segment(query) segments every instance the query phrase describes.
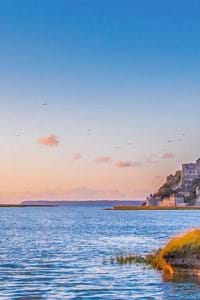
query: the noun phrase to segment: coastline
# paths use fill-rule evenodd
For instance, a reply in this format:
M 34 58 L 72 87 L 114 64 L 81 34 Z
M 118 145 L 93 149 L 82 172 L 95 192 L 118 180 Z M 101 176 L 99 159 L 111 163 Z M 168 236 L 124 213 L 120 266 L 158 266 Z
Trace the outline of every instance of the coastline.
M 18 208 L 33 207 L 56 207 L 60 205 L 49 205 L 51 204 L 47 205 L 29 205 L 13 204 L 0 204 L 0 208 Z
M 147 207 L 139 206 L 115 206 L 111 208 L 105 208 L 105 210 L 117 210 L 132 211 L 130 210 L 137 211 L 145 211 L 166 210 L 200 210 L 200 206 L 191 206 L 173 207 L 167 207 L 151 206 Z

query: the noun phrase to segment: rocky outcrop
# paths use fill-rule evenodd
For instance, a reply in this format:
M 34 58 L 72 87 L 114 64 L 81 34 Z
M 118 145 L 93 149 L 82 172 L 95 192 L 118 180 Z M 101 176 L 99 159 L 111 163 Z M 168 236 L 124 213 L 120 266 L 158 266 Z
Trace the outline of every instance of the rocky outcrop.
M 171 266 L 174 273 L 181 273 L 187 275 L 196 276 L 200 276 L 200 254 L 195 254 L 197 255 L 190 255 L 178 258 L 176 256 L 176 258 L 172 256 L 169 255 L 164 257 L 164 258 L 167 263 L 167 264 Z
M 162 248 L 160 248 L 157 252 L 153 254 L 149 254 L 144 257 L 130 255 L 126 257 L 121 256 L 117 258 L 117 262 L 122 264 L 133 263 L 144 263 L 150 265 L 154 268 L 163 271 L 163 274 L 170 274 L 170 276 L 182 275 L 189 276 L 196 276 L 200 277 L 200 229 L 193 229 L 182 235 L 170 239 L 168 243 Z
M 163 198 L 168 197 L 181 186 L 181 178 L 182 174 L 180 170 L 178 171 L 176 171 L 175 175 L 169 175 L 166 180 L 166 181 L 158 190 L 154 195 L 155 196 Z

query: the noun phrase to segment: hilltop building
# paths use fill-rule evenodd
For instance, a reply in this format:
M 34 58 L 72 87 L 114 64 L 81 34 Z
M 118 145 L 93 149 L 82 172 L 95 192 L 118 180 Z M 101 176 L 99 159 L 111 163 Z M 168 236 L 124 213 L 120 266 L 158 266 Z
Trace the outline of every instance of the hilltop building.
M 148 196 L 146 201 L 146 205 L 149 206 L 173 207 L 178 206 L 184 206 L 189 205 L 186 200 L 187 197 L 194 197 L 193 202 L 189 204 L 190 205 L 200 206 L 200 158 L 194 163 L 182 164 L 182 170 L 177 172 L 175 176 L 171 175 L 167 177 L 167 182 L 160 188 L 161 192 L 165 188 L 167 191 L 167 195 L 163 194 L 164 193 L 159 192 L 153 195 Z M 195 192 L 193 191 L 194 185 L 199 179 L 199 183 L 197 183 Z M 178 180 L 177 179 L 177 174 L 179 175 Z
M 189 192 L 192 186 L 192 184 L 196 179 L 200 179 L 200 160 L 199 158 L 196 162 L 196 163 L 183 164 L 182 167 L 182 190 L 185 192 Z

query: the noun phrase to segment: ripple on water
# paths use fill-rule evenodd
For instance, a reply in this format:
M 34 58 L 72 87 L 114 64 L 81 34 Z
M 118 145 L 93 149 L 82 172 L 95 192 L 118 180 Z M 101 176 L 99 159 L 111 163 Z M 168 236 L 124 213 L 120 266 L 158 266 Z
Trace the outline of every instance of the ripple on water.
M 95 299 L 116 299 L 150 299 L 161 300 L 175 299 L 194 300 L 199 299 L 200 289 L 199 285 L 191 282 L 165 282 L 159 272 L 139 265 L 131 265 L 123 266 L 112 264 L 110 258 L 118 254 L 135 253 L 146 253 L 158 248 L 172 235 L 200 224 L 200 212 L 196 211 L 126 212 L 103 211 L 100 207 L 77 207 L 8 209 L 4 208 L 0 210 L 0 245 L 0 299 Z

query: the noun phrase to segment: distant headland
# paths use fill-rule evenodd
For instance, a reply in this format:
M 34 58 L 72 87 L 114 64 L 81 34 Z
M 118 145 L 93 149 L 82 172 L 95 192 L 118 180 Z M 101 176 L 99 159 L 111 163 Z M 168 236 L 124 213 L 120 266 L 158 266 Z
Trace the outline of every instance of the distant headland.
M 28 201 L 24 201 L 19 204 L 21 206 L 94 206 L 111 207 L 120 205 L 135 206 L 140 206 L 143 202 L 144 201 L 130 200 L 124 200 L 126 201 L 118 200 L 61 200 L 54 201 L 46 200 L 26 200 Z

